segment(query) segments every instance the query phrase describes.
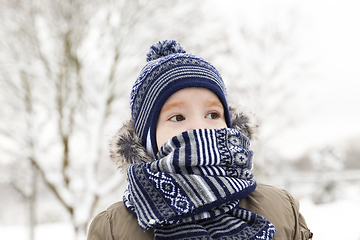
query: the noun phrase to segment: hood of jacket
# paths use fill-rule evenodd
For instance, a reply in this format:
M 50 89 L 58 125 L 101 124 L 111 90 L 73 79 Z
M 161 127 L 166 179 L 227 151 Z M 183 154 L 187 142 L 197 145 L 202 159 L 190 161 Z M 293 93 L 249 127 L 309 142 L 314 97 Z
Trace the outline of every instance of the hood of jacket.
M 110 156 L 113 161 L 117 164 L 120 170 L 126 170 L 129 165 L 134 163 L 141 162 L 148 162 L 153 161 L 153 157 L 149 156 L 145 148 L 141 143 L 141 141 L 136 134 L 134 126 L 132 119 L 124 123 L 122 127 L 118 130 L 110 142 Z M 249 112 L 243 108 L 238 106 L 230 105 L 229 107 L 231 118 L 233 128 L 239 131 L 251 140 L 255 139 L 258 127 L 256 123 L 255 117 Z

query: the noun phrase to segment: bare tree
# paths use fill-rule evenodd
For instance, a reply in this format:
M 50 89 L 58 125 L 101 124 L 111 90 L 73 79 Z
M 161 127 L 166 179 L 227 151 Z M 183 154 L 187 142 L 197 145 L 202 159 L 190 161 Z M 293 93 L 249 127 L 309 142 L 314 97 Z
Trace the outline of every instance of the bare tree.
M 108 75 L 97 82 L 93 79 L 84 81 L 84 57 L 80 56 L 82 47 L 89 32 L 91 15 L 97 13 L 96 2 L 87 7 L 79 1 L 54 1 L 50 2 L 34 1 L 7 2 L 6 14 L 4 11 L 3 32 L 2 36 L 6 37 L 2 42 L 2 64 L 11 68 L 2 68 L 3 83 L 10 114 L 6 128 L 1 129 L 2 134 L 15 143 L 18 149 L 24 149 L 23 160 L 29 160 L 40 173 L 44 181 L 71 216 L 76 232 L 81 235 L 85 234 L 86 225 L 99 198 L 108 193 L 120 184 L 122 177 L 117 173 L 102 183 L 98 181 L 96 166 L 103 157 L 103 130 L 108 118 L 114 95 L 112 86 L 114 78 L 114 74 L 118 61 L 118 56 L 112 56 Z M 82 159 L 74 156 L 76 146 L 75 142 L 81 135 L 84 141 Z M 82 182 L 82 188 L 76 188 L 76 182 Z M 92 112 L 97 112 L 92 116 L 87 115 Z M 95 99 L 89 99 L 91 93 Z
M 123 182 L 123 176 L 104 167 L 104 162 L 108 160 L 106 135 L 113 127 L 117 128 L 123 119 L 128 117 L 127 103 L 130 87 L 133 82 L 142 63 L 138 62 L 140 51 L 139 46 L 144 47 L 144 53 L 148 44 L 161 39 L 154 34 L 162 27 L 152 28 L 152 23 L 159 23 L 163 13 L 171 10 L 176 1 L 170 3 L 159 1 L 152 6 L 145 1 L 102 1 L 98 0 L 80 1 L 60 0 L 50 1 L 32 0 L 1 1 L 0 18 L 0 66 L 1 102 L 2 110 L 5 115 L 1 120 L 0 137 L 5 143 L 0 150 L 16 164 L 22 161 L 28 161 L 40 174 L 43 180 L 67 212 L 73 224 L 78 237 L 83 239 L 87 225 L 94 213 L 95 207 L 100 199 L 113 191 Z M 174 33 L 171 35 L 180 37 L 181 33 Z M 20 191 L 25 187 L 16 185 Z

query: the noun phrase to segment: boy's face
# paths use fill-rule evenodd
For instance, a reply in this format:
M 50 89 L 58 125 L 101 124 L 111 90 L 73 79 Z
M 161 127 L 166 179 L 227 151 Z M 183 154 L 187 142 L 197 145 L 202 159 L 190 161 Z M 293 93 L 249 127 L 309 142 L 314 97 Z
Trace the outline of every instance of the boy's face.
M 215 93 L 205 88 L 185 88 L 173 94 L 165 103 L 162 108 L 158 119 L 156 131 L 156 140 L 158 149 L 169 139 L 185 131 L 196 129 L 207 129 L 226 128 L 227 126 L 224 115 L 224 109 L 222 104 Z

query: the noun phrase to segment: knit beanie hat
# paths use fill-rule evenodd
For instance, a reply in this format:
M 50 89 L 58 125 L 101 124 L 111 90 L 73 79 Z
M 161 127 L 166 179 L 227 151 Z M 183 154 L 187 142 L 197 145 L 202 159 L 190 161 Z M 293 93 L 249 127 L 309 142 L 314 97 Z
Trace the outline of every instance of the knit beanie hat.
M 139 76 L 133 86 L 130 97 L 131 116 L 134 123 L 135 131 L 150 155 L 155 155 L 158 151 L 156 141 L 156 128 L 159 115 L 163 105 L 170 96 L 181 89 L 193 87 L 204 88 L 209 89 L 217 95 L 224 108 L 225 119 L 228 127 L 231 127 L 230 115 L 226 97 L 226 89 L 223 81 L 218 71 L 207 61 L 199 57 L 189 54 L 182 48 L 180 44 L 173 40 L 165 40 L 152 45 L 147 55 L 147 63 L 142 69 Z

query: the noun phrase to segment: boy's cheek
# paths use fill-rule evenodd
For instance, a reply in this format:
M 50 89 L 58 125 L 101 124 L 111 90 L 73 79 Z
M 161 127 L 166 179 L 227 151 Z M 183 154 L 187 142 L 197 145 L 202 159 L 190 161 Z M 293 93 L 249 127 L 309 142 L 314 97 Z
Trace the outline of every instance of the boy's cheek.
M 167 121 L 166 123 L 162 123 L 158 124 L 156 132 L 156 139 L 158 148 L 160 148 L 166 141 L 179 134 L 180 134 L 185 131 L 184 126 L 181 122 L 177 122 Z

